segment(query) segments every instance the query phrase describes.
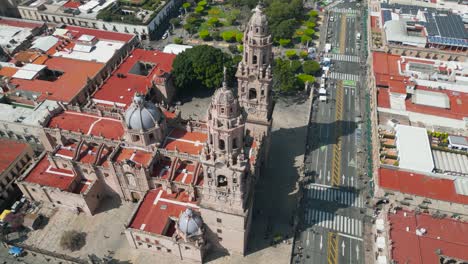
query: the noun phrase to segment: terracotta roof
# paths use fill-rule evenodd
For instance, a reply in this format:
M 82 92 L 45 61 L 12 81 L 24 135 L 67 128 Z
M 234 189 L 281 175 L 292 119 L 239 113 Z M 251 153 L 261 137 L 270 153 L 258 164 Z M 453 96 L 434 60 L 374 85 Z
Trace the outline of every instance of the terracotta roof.
M 188 132 L 188 131 L 176 128 L 172 130 L 166 138 L 164 142 L 163 147 L 168 150 L 174 150 L 176 149 L 180 152 L 187 153 L 195 155 L 198 155 L 202 149 L 208 137 L 207 134 L 202 133 L 198 132 Z
M 176 56 L 177 55 L 155 51 L 136 49 L 132 51 L 130 56 L 126 58 L 124 62 L 115 70 L 111 76 L 93 96 L 93 99 L 105 101 L 112 103 L 116 103 L 125 104 L 127 108 L 131 103 L 136 92 L 146 94 L 147 92 L 147 88 L 151 86 L 154 79 L 157 84 L 158 80 L 157 76 L 163 72 L 170 73 L 172 70 L 172 63 Z M 153 63 L 155 66 L 146 76 L 130 73 L 133 66 L 139 62 Z M 117 75 L 123 74 L 126 77 L 120 78 Z
M 79 1 L 75 1 L 71 0 L 69 1 L 63 5 L 63 7 L 68 8 L 77 9 L 80 5 L 81 7 L 81 3 Z
M 168 194 L 160 188 L 158 188 L 148 192 L 145 197 L 129 226 L 135 229 L 147 232 L 171 237 L 174 231 L 171 227 L 169 232 L 163 233 L 166 226 L 170 224 L 170 217 L 174 217 L 178 218 L 181 212 L 188 208 L 188 207 L 196 209 L 198 208 L 194 202 L 189 202 L 189 195 L 185 192 L 176 193 L 172 194 Z
M 88 81 L 88 78 L 93 78 L 104 66 L 104 64 L 100 63 L 70 59 L 58 57 L 54 57 L 45 61 L 44 65 L 46 65 L 48 69 L 60 71 L 64 73 L 56 80 L 52 81 L 41 80 L 37 79 L 29 80 L 13 78 L 10 82 L 18 86 L 15 89 L 42 93 L 38 100 L 42 101 L 46 99 L 67 102 L 69 102 L 78 94 Z
M 100 40 L 111 40 L 128 42 L 134 38 L 136 36 L 133 34 L 122 33 L 93 29 L 80 27 L 68 25 L 64 28 L 71 31 L 73 31 L 74 38 L 78 39 L 82 35 L 90 35 L 94 36 Z
M 39 52 L 33 51 L 20 51 L 14 55 L 14 59 L 15 61 L 19 61 L 25 63 L 31 63 L 41 55 Z
M 416 173 L 400 170 L 383 168 L 379 168 L 379 184 L 381 188 L 397 191 L 408 194 L 410 194 L 433 199 L 462 204 L 468 204 L 468 196 L 461 195 L 456 192 L 453 180 L 438 178 Z
M 390 102 L 389 93 L 389 89 L 385 88 L 379 88 L 377 92 L 377 103 L 378 107 L 386 108 L 390 108 L 391 107 Z
M 26 28 L 35 28 L 40 27 L 45 24 L 44 23 L 36 22 L 38 23 L 32 22 L 27 22 L 24 20 L 20 20 L 4 18 L 0 18 L 0 25 L 6 25 L 15 27 Z
M 125 160 L 130 160 L 134 162 L 139 165 L 143 165 L 145 167 L 148 165 L 151 160 L 152 156 L 152 153 L 150 152 L 145 151 L 137 149 L 127 148 L 121 148 L 119 152 L 115 157 L 115 161 L 120 162 L 121 162 Z
M 12 77 L 18 70 L 17 68 L 9 67 L 3 67 L 1 68 L 0 69 L 0 76 Z
M 2 174 L 11 164 L 13 162 L 18 158 L 18 156 L 25 152 L 28 149 L 29 145 L 25 143 L 20 142 L 6 139 L 0 139 L 0 174 Z
M 399 263 L 426 264 L 436 264 L 440 263 L 439 258 L 436 252 L 438 248 L 443 255 L 464 260 L 468 259 L 468 238 L 466 235 L 468 232 L 468 223 L 445 218 L 441 219 L 434 218 L 430 215 L 426 214 L 416 214 L 413 212 L 400 210 L 395 214 L 388 213 L 388 218 L 391 225 L 390 234 L 390 238 L 392 242 L 392 258 Z M 416 228 L 425 228 L 427 232 L 421 236 L 416 235 Z M 405 231 L 408 226 L 410 231 Z
M 99 136 L 101 135 L 105 138 L 112 139 L 116 140 L 123 137 L 124 131 L 122 124 L 120 120 L 106 117 L 101 117 L 89 114 L 81 113 L 70 111 L 65 111 L 51 118 L 51 119 L 47 127 L 52 128 L 60 128 L 64 130 L 72 131 L 77 132 L 81 132 L 88 135 Z
M 73 171 L 66 170 L 62 169 L 57 169 L 53 168 L 48 160 L 45 155 L 30 172 L 24 180 L 24 181 L 38 184 L 44 186 L 54 187 L 64 191 L 68 191 L 74 180 L 76 176 Z

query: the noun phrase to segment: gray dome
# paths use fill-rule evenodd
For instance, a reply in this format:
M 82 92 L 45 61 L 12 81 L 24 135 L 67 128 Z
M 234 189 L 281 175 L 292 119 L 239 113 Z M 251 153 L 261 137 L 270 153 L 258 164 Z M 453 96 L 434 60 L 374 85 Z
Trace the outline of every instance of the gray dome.
M 192 211 L 192 209 L 188 208 L 181 214 L 181 215 L 178 221 L 178 228 L 187 236 L 189 236 L 197 234 L 199 230 L 202 226 L 203 222 L 200 216 Z
M 222 87 L 222 88 L 216 90 L 216 91 L 213 97 L 213 103 L 216 105 L 230 105 L 235 103 L 235 98 L 234 94 L 231 89 L 227 89 L 226 87 Z
M 251 18 L 249 24 L 249 26 L 254 27 L 260 27 L 264 28 L 264 32 L 257 32 L 260 33 L 266 33 L 267 28 L 268 26 L 268 22 L 266 14 L 263 11 L 263 9 L 261 5 L 257 5 L 255 9 L 254 10 L 253 9 L 254 13 Z
M 160 109 L 153 104 L 145 101 L 141 95 L 136 94 L 134 98 L 131 106 L 126 110 L 125 115 L 125 121 L 129 129 L 140 130 L 147 130 L 153 128 L 158 124 L 159 125 L 164 118 L 164 116 Z

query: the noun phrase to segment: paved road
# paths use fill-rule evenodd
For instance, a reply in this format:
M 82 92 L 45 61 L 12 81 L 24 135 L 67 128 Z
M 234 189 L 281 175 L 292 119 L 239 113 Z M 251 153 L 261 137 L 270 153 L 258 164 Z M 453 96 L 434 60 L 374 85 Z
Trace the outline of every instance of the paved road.
M 328 95 L 328 102 L 315 102 L 312 115 L 308 140 L 309 148 L 305 161 L 305 172 L 308 183 L 304 184 L 303 193 L 302 216 L 293 256 L 293 263 L 364 263 L 363 240 L 365 202 L 361 190 L 366 186 L 361 183 L 358 170 L 361 158 L 357 158 L 360 151 L 362 130 L 360 122 L 361 100 L 363 86 L 361 62 L 366 60 L 362 56 L 356 35 L 360 30 L 360 16 L 361 12 L 355 3 L 344 2 L 334 6 L 328 13 L 328 17 L 333 16 L 333 21 L 329 21 L 327 33 L 320 35 L 327 39 L 323 42 L 332 44 L 332 52 L 323 56 L 331 58 L 334 64 L 326 82 L 326 87 Z

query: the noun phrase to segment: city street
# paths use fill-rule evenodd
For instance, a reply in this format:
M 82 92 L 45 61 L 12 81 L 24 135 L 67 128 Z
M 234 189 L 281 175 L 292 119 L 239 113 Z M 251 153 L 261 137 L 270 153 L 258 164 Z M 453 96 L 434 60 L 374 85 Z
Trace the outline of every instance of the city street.
M 360 20 L 360 10 L 355 3 L 343 2 L 332 6 L 325 17 L 328 21 L 327 32 L 321 32 L 321 52 L 325 43 L 330 43 L 332 47 L 330 53 L 321 56 L 331 58 L 332 64 L 326 80 L 327 102 L 315 100 L 312 110 L 308 136 L 308 148 L 305 161 L 305 181 L 303 185 L 302 212 L 294 249 L 293 263 L 360 263 L 364 262 L 363 237 L 365 205 L 365 197 L 362 192 L 365 186 L 361 181 L 358 168 L 362 167 L 363 157 L 357 154 L 363 152 L 361 137 L 361 124 L 362 97 L 365 93 L 362 64 L 365 60 L 361 52 L 361 39 L 356 36 L 361 29 Z

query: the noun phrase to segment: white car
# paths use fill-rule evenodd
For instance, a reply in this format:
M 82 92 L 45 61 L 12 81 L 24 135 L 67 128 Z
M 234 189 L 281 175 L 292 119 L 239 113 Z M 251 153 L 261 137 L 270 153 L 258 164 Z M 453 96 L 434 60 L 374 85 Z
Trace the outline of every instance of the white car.
M 168 38 L 169 34 L 170 33 L 166 31 L 163 35 L 162 38 L 164 40 Z

